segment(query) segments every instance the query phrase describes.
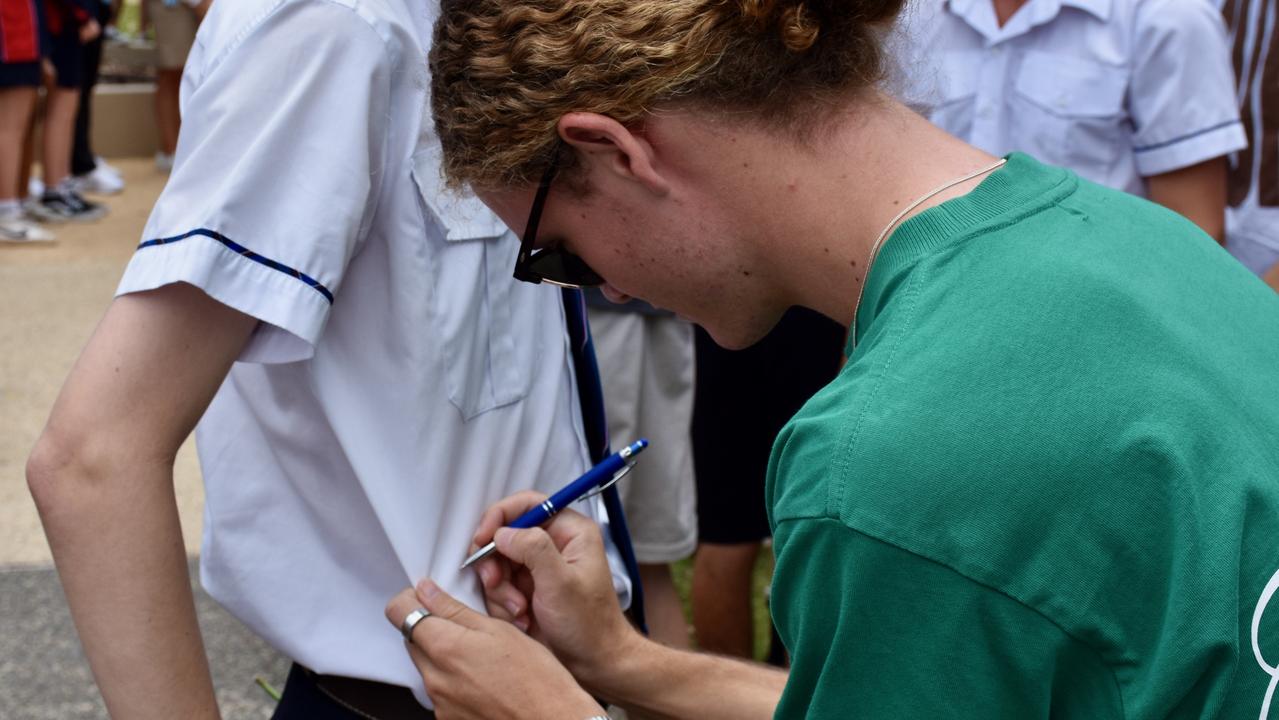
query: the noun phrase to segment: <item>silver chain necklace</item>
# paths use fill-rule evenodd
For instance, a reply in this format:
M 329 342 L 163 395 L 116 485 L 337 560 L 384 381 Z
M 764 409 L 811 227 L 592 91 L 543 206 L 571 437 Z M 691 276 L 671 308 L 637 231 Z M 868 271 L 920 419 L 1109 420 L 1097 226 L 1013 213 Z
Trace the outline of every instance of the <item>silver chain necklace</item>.
M 920 205 L 938 194 L 944 191 L 982 175 L 998 169 L 1006 163 L 1006 159 L 1002 158 L 993 164 L 946 183 L 930 191 L 912 202 L 894 217 L 881 231 L 872 246 L 866 268 L 854 308 L 853 317 L 850 327 L 850 354 L 856 343 L 856 333 L 857 315 L 871 270 L 880 250 L 881 246 L 891 231 L 903 218 Z

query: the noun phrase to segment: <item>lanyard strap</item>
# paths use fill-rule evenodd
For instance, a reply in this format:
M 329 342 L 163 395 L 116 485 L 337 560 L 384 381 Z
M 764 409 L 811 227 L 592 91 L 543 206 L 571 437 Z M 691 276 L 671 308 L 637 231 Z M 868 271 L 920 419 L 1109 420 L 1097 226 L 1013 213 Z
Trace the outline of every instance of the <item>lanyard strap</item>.
M 606 415 L 600 378 L 586 313 L 584 297 L 580 290 L 564 288 L 562 296 L 577 384 L 585 436 L 592 463 L 598 463 L 610 454 Z M 638 568 L 619 493 L 615 485 L 603 489 L 602 496 L 609 520 L 610 535 L 621 556 L 632 585 L 631 617 L 642 632 L 648 634 L 644 611 L 643 591 Z

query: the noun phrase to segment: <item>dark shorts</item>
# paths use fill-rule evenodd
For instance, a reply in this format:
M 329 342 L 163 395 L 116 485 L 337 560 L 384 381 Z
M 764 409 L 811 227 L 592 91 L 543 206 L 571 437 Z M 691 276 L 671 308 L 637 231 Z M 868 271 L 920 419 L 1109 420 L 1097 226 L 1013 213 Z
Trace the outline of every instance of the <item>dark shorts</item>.
M 37 62 L 9 63 L 0 64 L 0 88 L 21 87 L 38 87 L 42 84 L 41 73 L 41 63 Z
M 435 716 L 433 712 L 418 705 L 409 689 L 375 682 L 319 675 L 295 663 L 291 667 L 281 699 L 272 716 L 272 720 L 433 720 Z
M 55 70 L 57 88 L 76 89 L 81 86 L 83 79 L 83 46 L 80 42 L 78 31 L 74 29 L 70 29 L 58 35 L 53 37 L 50 50 L 50 58 Z
M 700 542 L 730 544 L 762 541 L 770 535 L 765 508 L 764 483 L 771 448 L 780 429 L 815 392 L 832 380 L 839 370 L 846 333 L 842 326 L 811 311 L 793 307 L 771 333 L 754 346 L 737 352 L 720 349 L 705 331 L 698 327 L 695 341 L 697 370 L 692 428 Z

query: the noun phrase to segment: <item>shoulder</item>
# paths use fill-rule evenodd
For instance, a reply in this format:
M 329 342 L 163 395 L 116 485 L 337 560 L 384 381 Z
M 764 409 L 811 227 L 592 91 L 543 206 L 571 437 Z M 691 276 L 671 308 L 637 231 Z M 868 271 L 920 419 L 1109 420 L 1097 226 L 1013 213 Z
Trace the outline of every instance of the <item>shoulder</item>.
M 420 57 L 425 63 L 425 48 L 413 18 L 399 0 L 270 0 L 264 3 L 256 0 L 220 0 L 213 4 L 198 32 L 188 72 L 197 75 L 206 74 L 230 57 L 253 36 L 275 32 L 304 35 L 308 46 L 318 55 L 341 50 L 355 44 L 372 49 L 379 48 L 388 61 L 395 64 L 410 56 Z
M 1174 38 L 1184 37 L 1188 40 L 1198 41 L 1205 37 L 1220 35 L 1224 37 L 1225 26 L 1222 15 L 1210 0 L 1114 0 L 1130 21 L 1133 33 L 1138 41 L 1153 36 L 1170 36 Z

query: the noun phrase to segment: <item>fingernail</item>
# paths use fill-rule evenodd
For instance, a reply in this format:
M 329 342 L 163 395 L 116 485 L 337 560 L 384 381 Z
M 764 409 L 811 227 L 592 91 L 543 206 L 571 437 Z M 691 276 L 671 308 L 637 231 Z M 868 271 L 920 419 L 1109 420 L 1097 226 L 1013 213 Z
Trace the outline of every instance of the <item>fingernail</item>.
M 428 578 L 419 582 L 417 586 L 418 591 L 426 598 L 429 599 L 433 598 L 440 593 L 440 589 L 432 580 Z
M 505 544 L 515 532 L 515 529 L 503 527 L 501 528 L 495 533 L 494 540 L 498 545 Z
M 527 633 L 530 626 L 529 620 L 525 617 L 519 617 L 511 622 L 522 632 Z
M 520 608 L 518 604 L 513 601 L 508 601 L 503 605 L 513 617 L 520 615 Z

